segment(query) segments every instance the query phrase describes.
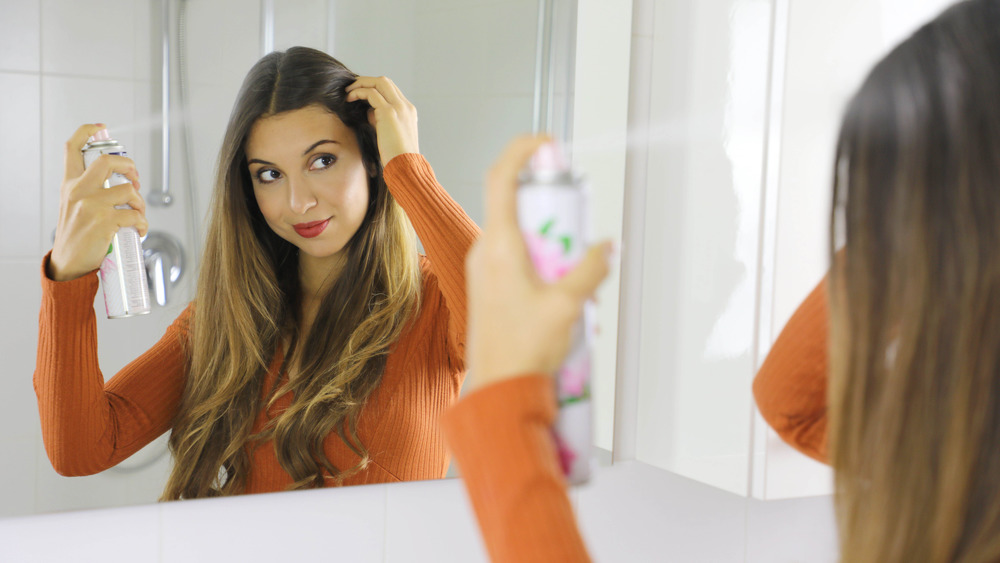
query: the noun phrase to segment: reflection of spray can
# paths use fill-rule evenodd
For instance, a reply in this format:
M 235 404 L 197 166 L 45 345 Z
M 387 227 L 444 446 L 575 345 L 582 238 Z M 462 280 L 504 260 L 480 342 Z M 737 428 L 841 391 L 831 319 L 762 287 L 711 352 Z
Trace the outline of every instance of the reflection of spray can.
M 104 294 L 107 314 L 108 318 L 121 318 L 150 313 L 149 292 L 140 237 L 137 230 L 132 227 L 122 227 L 114 236 L 99 270 Z M 127 156 L 124 146 L 109 137 L 107 130 L 102 130 L 93 136 L 83 149 L 84 166 L 89 167 L 101 154 Z M 114 173 L 104 183 L 105 188 L 129 182 L 122 174 Z M 129 205 L 119 205 L 118 209 L 130 209 Z
M 554 281 L 569 272 L 583 257 L 587 242 L 586 202 L 583 181 L 572 173 L 554 144 L 548 144 L 539 149 L 531 160 L 530 173 L 522 176 L 518 197 L 518 210 L 520 226 L 536 270 L 544 281 Z M 560 462 L 570 484 L 580 484 L 589 480 L 592 437 L 591 381 L 590 313 L 588 305 L 583 319 L 574 327 L 569 354 L 556 375 L 559 411 L 554 430 Z

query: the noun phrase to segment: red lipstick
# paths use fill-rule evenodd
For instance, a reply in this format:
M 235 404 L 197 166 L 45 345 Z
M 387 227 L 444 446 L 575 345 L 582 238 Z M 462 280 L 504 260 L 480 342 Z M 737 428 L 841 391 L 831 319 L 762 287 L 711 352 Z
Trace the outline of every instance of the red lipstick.
M 324 231 L 330 220 L 329 218 L 324 220 L 297 224 L 293 225 L 293 227 L 298 234 L 304 238 L 314 238 Z

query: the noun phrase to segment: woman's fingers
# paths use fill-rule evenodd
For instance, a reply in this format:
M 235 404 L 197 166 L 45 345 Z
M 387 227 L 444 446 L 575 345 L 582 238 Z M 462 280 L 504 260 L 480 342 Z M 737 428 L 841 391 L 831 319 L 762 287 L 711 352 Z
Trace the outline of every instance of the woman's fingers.
M 347 101 L 350 102 L 361 100 L 367 101 L 372 108 L 376 110 L 392 107 L 388 100 L 377 90 L 373 88 L 359 88 L 350 91 L 347 97 Z
M 569 272 L 552 285 L 557 289 L 564 292 L 580 302 L 592 298 L 598 287 L 607 275 L 609 271 L 609 260 L 613 246 L 609 240 L 589 248 L 583 259 Z
M 538 148 L 552 139 L 545 136 L 522 136 L 511 141 L 489 171 L 486 180 L 486 230 L 504 229 L 518 229 L 517 204 L 518 175 Z
M 102 155 L 95 160 L 85 171 L 83 171 L 77 186 L 93 186 L 102 189 L 104 181 L 108 179 L 114 173 L 121 174 L 138 187 L 139 183 L 139 176 L 134 161 L 127 157 L 115 155 Z
M 107 191 L 106 201 L 113 206 L 127 205 L 133 209 L 143 214 L 146 212 L 146 205 L 137 188 L 132 184 L 127 183 L 111 187 Z
M 347 87 L 346 91 L 350 93 L 358 89 L 373 89 L 379 92 L 386 101 L 393 105 L 400 105 L 409 103 L 401 91 L 392 80 L 385 76 L 377 77 L 359 76 L 356 81 Z
M 65 160 L 64 167 L 66 180 L 76 178 L 83 174 L 84 170 L 84 163 L 81 151 L 88 141 L 88 139 L 99 131 L 105 128 L 104 124 L 96 123 L 98 124 L 86 124 L 79 127 L 65 144 Z
M 131 227 L 136 228 L 140 236 L 145 236 L 148 231 L 148 222 L 143 213 L 133 209 L 116 209 L 114 212 L 114 219 L 118 229 L 126 227 Z

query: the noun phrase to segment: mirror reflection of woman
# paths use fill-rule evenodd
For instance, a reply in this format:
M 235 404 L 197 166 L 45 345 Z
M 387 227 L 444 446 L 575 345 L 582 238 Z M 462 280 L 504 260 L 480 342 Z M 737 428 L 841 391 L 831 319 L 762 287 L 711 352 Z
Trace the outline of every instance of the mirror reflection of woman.
M 112 467 L 168 430 L 174 465 L 163 495 L 164 500 L 445 477 L 449 461 L 436 421 L 457 398 L 464 378 L 465 293 L 464 258 L 479 229 L 438 183 L 419 151 L 416 110 L 389 78 L 359 77 L 324 53 L 305 47 L 266 55 L 249 72 L 240 91 L 224 137 L 196 296 L 159 342 L 105 384 L 97 362 L 93 299 L 99 285 L 94 273 L 115 230 L 126 224 L 147 230 L 134 163 L 122 157 L 106 157 L 84 171 L 79 149 L 102 125 L 82 126 L 67 144 L 66 173 L 56 242 L 43 264 L 43 301 L 35 382 L 46 450 L 55 469 L 65 475 L 87 475 Z M 112 172 L 124 173 L 134 184 L 104 191 L 100 183 Z M 419 236 L 427 255 L 419 256 L 415 234 Z M 131 204 L 135 211 L 113 209 L 122 202 Z
M 785 439 L 812 457 L 833 464 L 841 561 L 853 563 L 1000 562 L 1000 72 L 1000 0 L 972 0 L 956 4 L 902 43 L 875 66 L 845 111 L 837 147 L 831 234 L 847 244 L 836 255 L 831 247 L 832 272 L 787 324 L 754 383 L 760 411 Z M 501 157 L 487 186 L 487 223 L 469 259 L 470 367 L 477 387 L 445 416 L 446 433 L 456 455 L 491 556 L 496 561 L 584 561 L 588 556 L 569 503 L 549 429 L 557 411 L 549 377 L 561 360 L 575 314 L 607 270 L 596 256 L 582 264 L 567 283 L 545 285 L 533 272 L 516 228 L 516 172 L 540 141 L 520 139 Z

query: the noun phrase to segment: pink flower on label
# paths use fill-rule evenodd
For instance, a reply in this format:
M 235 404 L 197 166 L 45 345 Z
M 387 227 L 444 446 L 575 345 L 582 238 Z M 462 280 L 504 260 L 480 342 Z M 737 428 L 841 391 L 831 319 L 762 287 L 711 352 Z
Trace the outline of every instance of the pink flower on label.
M 586 353 L 578 353 L 570 358 L 562 367 L 558 373 L 559 391 L 559 398 L 572 397 L 582 398 L 585 393 L 590 371 L 590 356 Z
M 578 455 L 562 440 L 557 432 L 553 431 L 552 435 L 556 444 L 559 462 L 564 475 L 569 476 L 571 473 L 573 464 Z
M 570 271 L 575 264 L 566 254 L 563 244 L 558 241 L 553 241 L 531 232 L 525 232 L 524 235 L 528 250 L 535 268 L 539 275 L 544 281 L 549 282 L 557 280 Z
M 110 254 L 105 257 L 100 266 L 99 271 L 102 280 L 106 279 L 111 280 L 110 276 L 114 276 L 117 270 L 117 266 Z

